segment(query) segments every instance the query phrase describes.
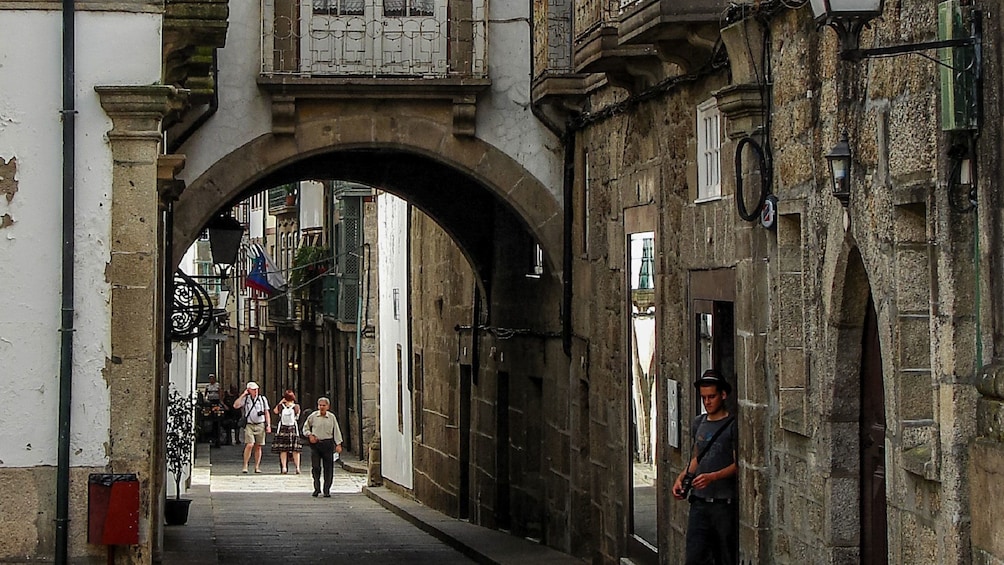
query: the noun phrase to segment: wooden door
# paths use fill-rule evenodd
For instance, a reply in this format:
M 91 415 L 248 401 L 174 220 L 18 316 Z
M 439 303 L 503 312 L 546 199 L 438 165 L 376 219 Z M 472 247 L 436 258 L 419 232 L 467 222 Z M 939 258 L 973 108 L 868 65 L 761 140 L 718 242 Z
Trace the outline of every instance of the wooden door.
M 868 299 L 863 336 L 861 379 L 860 443 L 861 495 L 861 565 L 886 565 L 888 556 L 885 474 L 885 409 L 881 354 L 878 333 L 877 318 L 872 300 Z

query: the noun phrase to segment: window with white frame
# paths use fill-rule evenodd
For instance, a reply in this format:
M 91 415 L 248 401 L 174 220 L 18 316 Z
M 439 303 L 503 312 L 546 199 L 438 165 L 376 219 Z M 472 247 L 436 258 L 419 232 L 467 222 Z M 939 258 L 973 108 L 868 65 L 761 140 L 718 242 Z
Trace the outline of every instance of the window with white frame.
M 697 106 L 697 140 L 698 182 L 697 201 L 716 199 L 721 196 L 721 168 L 720 163 L 721 135 L 721 116 L 714 97 Z

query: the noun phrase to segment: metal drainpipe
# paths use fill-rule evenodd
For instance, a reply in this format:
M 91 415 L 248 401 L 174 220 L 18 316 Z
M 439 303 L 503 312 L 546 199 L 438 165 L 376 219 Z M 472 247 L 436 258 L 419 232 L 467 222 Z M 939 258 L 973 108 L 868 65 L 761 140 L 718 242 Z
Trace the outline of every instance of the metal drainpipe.
M 563 241 L 562 264 L 563 273 L 562 304 L 563 321 L 562 328 L 562 345 L 565 355 L 571 358 L 572 326 L 573 276 L 572 278 L 573 262 L 572 249 L 573 195 L 576 137 L 575 132 L 569 128 L 565 136 L 565 143 L 563 181 Z
M 356 397 L 356 410 L 359 440 L 359 460 L 368 459 L 368 453 L 364 451 L 363 416 L 362 412 L 363 406 L 362 398 L 363 392 L 361 362 L 361 351 L 362 329 L 363 320 L 362 319 L 363 308 L 362 303 L 362 288 L 361 281 L 357 281 L 357 288 L 356 336 L 355 361 Z M 368 261 L 365 268 L 369 268 Z
M 62 0 L 62 22 L 63 26 L 62 59 L 63 70 L 62 87 L 62 242 L 60 355 L 57 464 L 55 564 L 60 565 L 68 563 L 68 517 L 70 470 L 70 428 L 73 356 L 74 287 L 75 199 L 74 193 L 75 169 L 75 106 L 74 102 L 75 80 L 75 13 L 73 0 Z

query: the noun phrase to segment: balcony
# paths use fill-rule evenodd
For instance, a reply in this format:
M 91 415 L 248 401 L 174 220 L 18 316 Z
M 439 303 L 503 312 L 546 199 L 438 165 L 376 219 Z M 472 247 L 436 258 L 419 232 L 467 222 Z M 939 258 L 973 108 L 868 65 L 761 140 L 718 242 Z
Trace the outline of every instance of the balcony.
M 267 306 L 268 322 L 271 326 L 282 325 L 287 325 L 291 322 L 290 309 L 289 305 L 290 301 L 288 295 L 279 295 L 268 300 Z
M 709 62 L 718 39 L 721 16 L 729 4 L 729 0 L 586 0 L 576 5 L 573 24 L 573 72 L 581 74 L 602 74 L 613 84 L 635 91 L 647 88 L 671 76 L 694 72 Z
M 297 202 L 295 190 L 295 185 L 290 184 L 274 188 L 268 189 L 268 214 L 276 216 L 297 211 Z
M 663 60 L 678 65 L 686 73 L 696 71 L 711 59 L 713 50 L 719 38 L 722 16 L 732 2 L 728 0 L 642 0 L 622 1 L 622 10 L 618 31 L 622 44 L 652 46 Z
M 438 100 L 453 104 L 455 125 L 459 134 L 473 135 L 473 109 L 476 95 L 489 86 L 487 63 L 487 0 L 310 0 L 261 0 L 262 28 L 262 58 L 259 85 L 273 95 L 273 132 L 294 133 L 295 105 L 304 99 L 357 99 Z

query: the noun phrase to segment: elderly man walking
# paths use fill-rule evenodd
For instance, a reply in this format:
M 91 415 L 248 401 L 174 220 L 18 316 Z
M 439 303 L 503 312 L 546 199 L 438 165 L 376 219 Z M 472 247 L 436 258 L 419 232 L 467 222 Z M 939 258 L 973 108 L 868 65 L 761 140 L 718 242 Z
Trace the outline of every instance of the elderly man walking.
M 322 397 L 317 400 L 317 410 L 309 415 L 303 426 L 303 435 L 307 437 L 311 447 L 311 467 L 314 489 L 312 496 L 317 497 L 321 492 L 321 486 L 320 479 L 323 465 L 323 497 L 330 497 L 330 490 L 333 479 L 334 453 L 341 453 L 342 435 L 339 425 L 334 415 L 329 412 L 330 403 L 328 398 Z

